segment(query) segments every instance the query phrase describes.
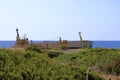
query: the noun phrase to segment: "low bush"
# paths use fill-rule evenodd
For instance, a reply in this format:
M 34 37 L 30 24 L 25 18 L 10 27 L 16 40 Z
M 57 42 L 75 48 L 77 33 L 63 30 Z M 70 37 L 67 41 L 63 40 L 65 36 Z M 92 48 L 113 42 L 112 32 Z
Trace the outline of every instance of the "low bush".
M 120 75 L 120 50 L 118 49 L 109 49 L 99 48 L 95 48 L 93 49 L 84 49 L 80 51 L 73 54 L 68 54 L 62 55 L 57 58 L 58 60 L 69 65 L 76 65 L 78 66 L 82 64 L 83 65 L 87 67 L 89 67 L 93 70 L 103 72 L 107 74 L 110 74 L 115 75 L 113 74 L 118 75 Z
M 48 51 L 47 53 L 48 57 L 52 58 L 57 57 L 59 57 L 57 56 L 64 54 L 62 52 L 52 51 Z
M 27 46 L 25 49 L 25 50 L 34 51 L 41 53 L 42 53 L 42 49 L 41 51 L 42 47 L 40 46 Z
M 67 50 L 69 48 L 67 46 L 63 45 L 59 48 L 63 50 Z
M 52 51 L 46 51 L 46 53 L 42 52 L 41 52 L 42 54 L 38 54 L 41 53 L 38 51 L 29 49 L 21 51 L 19 50 L 1 49 L 0 50 L 0 80 L 86 80 L 87 76 L 88 78 L 88 80 L 105 80 L 99 76 L 96 72 L 98 71 L 96 70 L 100 70 L 100 72 L 110 74 L 120 75 L 120 50 L 116 49 L 102 49 L 96 48 L 98 49 L 84 49 L 72 54 L 64 54 L 60 52 Z M 40 48 L 41 50 L 42 51 L 44 49 Z

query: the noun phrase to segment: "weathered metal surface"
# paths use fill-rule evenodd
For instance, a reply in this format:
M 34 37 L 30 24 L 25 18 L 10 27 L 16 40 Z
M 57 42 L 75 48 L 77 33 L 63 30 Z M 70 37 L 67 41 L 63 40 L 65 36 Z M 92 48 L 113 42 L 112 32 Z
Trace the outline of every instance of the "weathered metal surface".
M 68 41 L 67 46 L 67 47 L 72 49 L 73 47 L 74 49 L 81 48 L 91 48 L 93 43 L 92 41 L 82 41 L 82 46 L 80 41 Z M 41 46 L 47 47 L 48 46 L 50 48 L 59 48 L 61 46 L 59 42 L 60 41 L 48 41 L 46 45 L 46 42 L 40 43 Z

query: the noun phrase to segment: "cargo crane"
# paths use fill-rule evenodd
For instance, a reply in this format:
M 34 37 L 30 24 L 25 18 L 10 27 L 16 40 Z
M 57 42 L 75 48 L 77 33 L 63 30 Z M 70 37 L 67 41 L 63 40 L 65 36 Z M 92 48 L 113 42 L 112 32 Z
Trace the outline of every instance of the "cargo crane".
M 79 32 L 80 42 L 81 44 L 81 48 L 92 48 L 93 41 L 89 41 L 85 40 L 82 39 L 81 32 Z
M 15 45 L 14 47 L 20 48 L 21 47 L 22 48 L 28 45 L 29 43 L 28 39 L 25 34 L 23 39 L 21 39 L 19 35 L 18 28 L 16 28 L 16 33 L 17 33 Z
M 81 32 L 79 32 L 79 35 L 81 44 L 81 48 L 83 48 L 83 42 L 81 34 Z

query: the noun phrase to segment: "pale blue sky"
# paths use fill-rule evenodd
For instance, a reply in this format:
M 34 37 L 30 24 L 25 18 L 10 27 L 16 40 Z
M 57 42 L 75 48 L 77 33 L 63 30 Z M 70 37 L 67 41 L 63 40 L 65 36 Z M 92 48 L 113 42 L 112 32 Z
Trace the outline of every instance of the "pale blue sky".
M 15 31 L 16 27 L 19 28 L 20 34 L 22 38 L 26 33 L 30 40 L 57 40 L 60 35 L 63 39 L 72 40 L 79 40 L 78 32 L 82 32 L 83 39 L 88 40 L 120 40 L 120 0 L 0 0 L 0 40 L 15 40 L 16 36 L 16 32 Z

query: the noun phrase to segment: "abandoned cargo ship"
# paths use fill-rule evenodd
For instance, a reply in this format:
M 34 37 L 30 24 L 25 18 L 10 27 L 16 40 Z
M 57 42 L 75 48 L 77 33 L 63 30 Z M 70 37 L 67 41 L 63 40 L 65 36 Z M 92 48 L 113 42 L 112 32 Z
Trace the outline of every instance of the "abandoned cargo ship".
M 31 40 L 30 42 L 26 36 L 22 39 L 19 37 L 19 33 L 17 28 L 16 30 L 16 34 L 17 33 L 15 45 L 14 47 L 18 48 L 22 47 L 20 48 L 23 48 L 30 45 L 32 46 L 33 45 L 38 45 L 48 48 L 61 48 L 59 47 L 64 46 L 68 48 L 69 49 L 73 49 L 86 48 L 91 48 L 92 46 L 93 41 L 82 40 L 81 32 L 79 32 L 80 41 L 73 41 L 63 40 L 62 41 L 61 36 L 58 41 L 45 41 L 41 43 L 33 43 Z

